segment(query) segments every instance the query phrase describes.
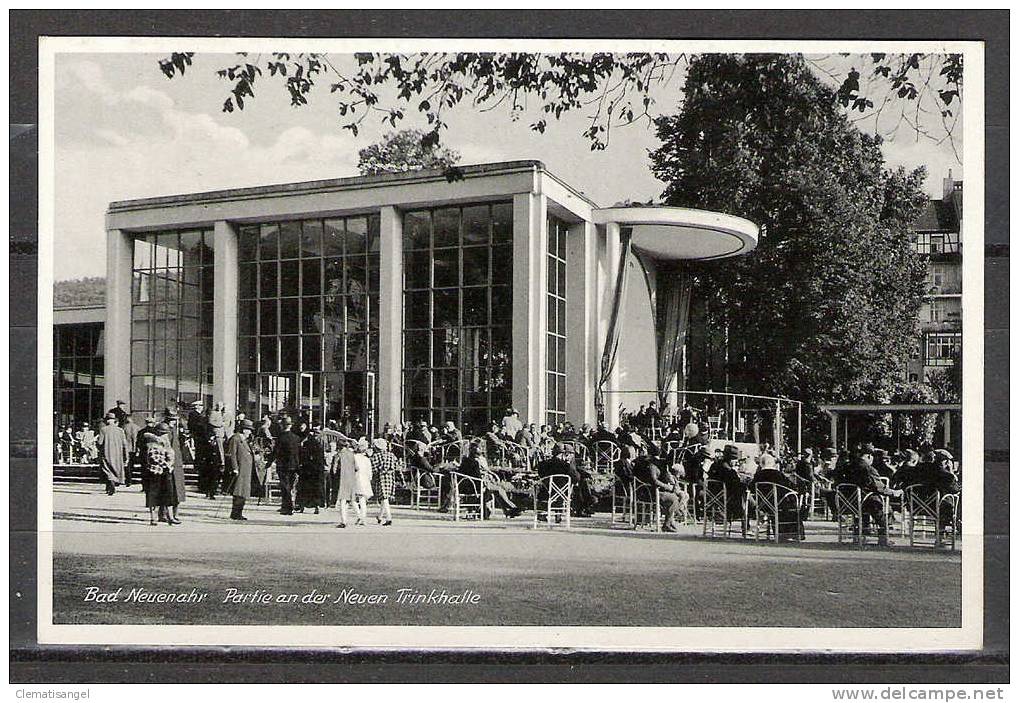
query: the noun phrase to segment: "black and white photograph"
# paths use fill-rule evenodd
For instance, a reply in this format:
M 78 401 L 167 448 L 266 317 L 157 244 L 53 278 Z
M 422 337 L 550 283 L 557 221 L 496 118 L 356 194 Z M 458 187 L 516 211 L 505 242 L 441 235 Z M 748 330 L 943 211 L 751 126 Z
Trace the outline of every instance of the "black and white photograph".
M 983 623 L 983 46 L 961 41 L 330 40 L 289 38 L 44 37 L 40 44 L 39 640 L 46 643 L 481 648 L 565 647 L 629 651 L 962 651 L 980 648 Z

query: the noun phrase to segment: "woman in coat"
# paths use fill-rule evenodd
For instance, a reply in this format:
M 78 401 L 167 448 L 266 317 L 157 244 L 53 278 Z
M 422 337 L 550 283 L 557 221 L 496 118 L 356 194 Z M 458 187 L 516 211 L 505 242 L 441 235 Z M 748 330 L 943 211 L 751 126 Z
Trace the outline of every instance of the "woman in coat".
M 180 435 L 179 418 L 178 414 L 169 407 L 165 412 L 165 421 L 169 429 L 169 442 L 172 449 L 174 466 L 173 477 L 177 503 L 172 506 L 172 519 L 179 524 L 179 504 L 185 502 L 186 496 L 185 478 L 184 473 L 182 443 Z
M 169 437 L 170 429 L 166 423 L 158 423 L 150 434 L 146 432 L 144 470 L 147 475 L 143 483 L 145 491 L 146 506 L 149 510 L 151 527 L 157 525 L 157 517 L 156 512 L 158 508 L 158 520 L 172 526 L 180 522 L 172 513 L 178 505 L 177 493 L 174 483 L 175 460 Z
M 307 434 L 302 441 L 300 449 L 300 459 L 299 480 L 296 493 L 296 512 L 303 512 L 306 507 L 314 508 L 314 513 L 319 514 L 320 507 L 324 505 L 322 493 L 322 487 L 325 468 L 324 448 L 321 442 L 321 428 L 315 425 Z
M 356 525 L 364 525 L 367 511 L 367 498 L 371 496 L 371 464 L 366 454 L 368 449 L 368 441 L 363 438 L 355 444 L 352 442 L 339 451 L 340 471 L 340 484 L 337 500 L 340 510 L 340 522 L 336 527 L 345 528 L 347 520 L 347 505 L 348 501 L 354 504 L 357 516 Z

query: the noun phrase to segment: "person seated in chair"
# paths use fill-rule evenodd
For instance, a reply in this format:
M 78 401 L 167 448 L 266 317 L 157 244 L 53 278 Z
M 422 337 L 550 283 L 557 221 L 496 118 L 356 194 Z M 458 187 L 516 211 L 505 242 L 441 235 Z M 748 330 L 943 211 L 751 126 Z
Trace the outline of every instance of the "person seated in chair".
M 961 486 L 957 479 L 953 470 L 954 458 L 947 449 L 939 449 L 934 452 L 934 461 L 921 465 L 915 483 L 922 487 L 917 490 L 929 495 L 937 491 L 942 499 L 939 508 L 939 520 L 943 530 L 952 525 L 952 511 L 951 504 L 947 501 L 943 500 L 945 496 L 961 494 Z
M 443 442 L 458 442 L 463 440 L 463 436 L 459 429 L 455 425 L 452 421 L 446 421 L 443 428 L 441 437 Z
M 677 517 L 680 512 L 685 512 L 688 497 L 685 488 L 681 488 L 671 472 L 661 466 L 656 458 L 651 456 L 647 451 L 642 450 L 634 462 L 634 478 L 658 490 L 662 516 L 661 530 L 668 532 L 678 532 Z
M 760 466 L 750 484 L 751 490 L 755 491 L 758 485 L 764 483 L 771 483 L 793 491 L 799 496 L 799 480 L 795 474 L 790 475 L 781 471 L 775 458 L 770 454 L 763 454 L 759 457 Z M 789 495 L 779 491 L 779 524 L 781 531 L 781 537 L 791 539 L 804 539 L 802 523 L 800 519 L 798 499 L 794 501 L 784 496 Z M 761 505 L 757 504 L 756 509 L 761 510 Z
M 918 453 L 912 449 L 908 449 L 903 452 L 903 459 L 901 464 L 891 478 L 889 484 L 891 488 L 899 489 L 903 489 L 918 482 L 920 474 L 920 457 Z
M 869 524 L 873 521 L 878 527 L 879 546 L 891 546 L 887 534 L 887 521 L 883 496 L 893 497 L 902 495 L 902 491 L 886 487 L 873 465 L 873 445 L 865 444 L 859 450 L 858 456 L 852 461 L 847 472 L 845 482 L 859 487 L 865 498 L 862 505 L 863 517 L 863 534 L 870 534 Z
M 574 487 L 572 513 L 575 517 L 592 517 L 593 498 L 587 477 L 575 467 L 575 457 L 571 446 L 560 442 L 555 444 L 552 456 L 539 462 L 534 468 L 539 478 L 543 479 L 553 475 L 561 474 L 569 476 Z M 544 488 L 539 498 L 544 494 Z
M 472 442 L 466 456 L 461 461 L 457 472 L 468 476 L 484 480 L 487 488 L 485 506 L 485 518 L 489 518 L 494 505 L 501 508 L 507 518 L 512 518 L 522 514 L 522 509 L 515 505 L 509 496 L 509 491 L 513 489 L 512 483 L 503 480 L 496 474 L 490 470 L 480 442 Z
M 708 481 L 719 481 L 723 483 L 726 489 L 727 512 L 729 519 L 743 518 L 743 497 L 745 490 L 743 482 L 734 464 L 740 460 L 740 449 L 734 445 L 726 445 L 723 450 L 721 458 L 712 463 L 707 475 Z

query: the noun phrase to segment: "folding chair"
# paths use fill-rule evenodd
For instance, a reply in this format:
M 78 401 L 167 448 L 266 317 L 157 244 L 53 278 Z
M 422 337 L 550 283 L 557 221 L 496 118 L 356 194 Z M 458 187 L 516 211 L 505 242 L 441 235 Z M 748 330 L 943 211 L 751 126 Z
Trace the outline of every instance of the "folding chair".
M 440 459 L 443 463 L 459 463 L 467 453 L 468 441 L 464 440 L 451 441 L 435 446 L 433 451 L 437 452 Z
M 413 471 L 414 490 L 413 493 L 413 506 L 415 510 L 428 509 L 439 509 L 441 502 L 441 487 L 444 476 L 438 472 L 432 472 L 432 476 L 435 482 L 435 486 L 430 488 L 423 485 L 422 480 L 423 474 L 426 473 L 416 467 Z
M 539 524 L 538 514 L 545 513 L 547 523 L 550 529 L 556 524 L 563 524 L 568 531 L 571 527 L 570 518 L 572 495 L 572 481 L 568 475 L 560 474 L 554 474 L 540 479 L 533 484 L 532 489 L 535 514 L 533 524 L 536 529 Z
M 473 519 L 480 521 L 484 519 L 485 483 L 483 479 L 469 476 L 456 472 L 450 472 L 451 503 L 453 508 L 453 517 L 454 521 Z
M 634 511 L 632 523 L 635 528 L 648 527 L 655 532 L 661 532 L 661 519 L 660 496 L 658 487 L 635 478 L 633 484 L 633 499 Z
M 622 481 L 619 477 L 613 476 L 610 526 L 619 523 L 633 526 L 635 521 L 634 490 L 634 479 L 627 482 Z
M 729 537 L 732 527 L 733 520 L 728 507 L 728 492 L 724 483 L 717 480 L 707 480 L 701 492 L 703 503 L 703 536 L 715 537 L 721 526 L 722 536 Z M 741 517 L 741 529 L 744 521 Z
M 941 495 L 940 491 L 918 484 L 904 488 L 903 502 L 909 506 L 909 534 L 910 546 L 931 546 L 937 548 L 943 547 L 943 533 L 950 527 L 950 548 L 954 550 L 958 530 L 957 516 L 958 496 L 954 494 Z M 942 511 L 948 512 L 949 519 L 945 521 Z
M 594 459 L 596 472 L 600 472 L 613 473 L 621 457 L 621 449 L 616 443 L 605 440 L 600 440 L 595 443 L 594 448 L 595 455 Z
M 854 484 L 838 484 L 835 488 L 834 494 L 835 500 L 835 517 L 838 524 L 838 541 L 841 545 L 847 536 L 860 547 L 864 547 L 865 537 L 863 531 L 863 502 L 870 494 L 864 495 L 862 489 Z
M 800 502 L 797 492 L 785 486 L 769 482 L 762 482 L 755 485 L 755 498 L 756 506 L 754 536 L 755 541 L 760 539 L 761 532 L 763 527 L 766 539 L 770 539 L 776 543 L 780 541 L 783 526 L 794 525 L 797 539 L 802 528 L 800 517 Z M 795 516 L 793 520 L 782 520 L 782 510 L 790 511 Z

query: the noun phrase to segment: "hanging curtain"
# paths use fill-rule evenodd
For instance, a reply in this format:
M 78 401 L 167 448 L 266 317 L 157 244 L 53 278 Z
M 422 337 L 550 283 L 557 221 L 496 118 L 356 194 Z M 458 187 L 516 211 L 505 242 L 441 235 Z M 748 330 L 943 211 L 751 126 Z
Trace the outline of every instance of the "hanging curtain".
M 649 293 L 651 308 L 653 312 L 656 341 L 656 383 L 659 407 L 663 406 L 671 389 L 673 380 L 681 370 L 683 349 L 688 326 L 690 302 L 692 290 L 692 277 L 687 273 L 681 261 L 662 261 L 635 247 L 633 251 L 643 270 Z
M 608 381 L 615 364 L 617 355 L 620 331 L 620 317 L 622 305 L 626 295 L 627 281 L 627 265 L 631 248 L 632 228 L 621 228 L 621 243 L 616 282 L 611 315 L 601 362 L 599 379 L 595 391 L 595 403 L 600 418 L 604 417 L 604 386 Z
M 683 348 L 688 328 L 690 304 L 692 289 L 692 277 L 685 271 L 681 262 L 659 262 L 656 278 L 656 332 L 658 353 L 657 358 L 657 382 L 660 407 L 664 404 L 674 379 L 681 370 Z

